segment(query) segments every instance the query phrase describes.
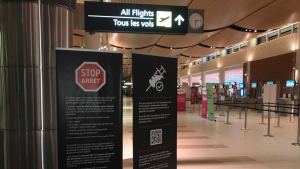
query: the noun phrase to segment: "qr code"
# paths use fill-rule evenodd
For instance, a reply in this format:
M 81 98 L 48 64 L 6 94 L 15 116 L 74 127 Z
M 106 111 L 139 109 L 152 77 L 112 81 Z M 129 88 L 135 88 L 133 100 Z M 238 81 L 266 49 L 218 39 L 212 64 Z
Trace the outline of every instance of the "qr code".
M 162 129 L 158 129 L 154 130 L 150 130 L 150 145 L 153 145 L 162 144 Z

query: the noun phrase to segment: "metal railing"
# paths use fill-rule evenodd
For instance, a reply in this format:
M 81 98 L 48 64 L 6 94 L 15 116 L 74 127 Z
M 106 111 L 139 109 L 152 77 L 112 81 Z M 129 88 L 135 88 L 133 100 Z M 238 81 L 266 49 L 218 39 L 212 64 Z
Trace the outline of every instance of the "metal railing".
M 227 108 L 227 120 L 225 124 L 230 125 L 229 118 L 229 111 L 231 107 L 231 109 L 238 108 L 239 110 L 239 118 L 237 119 L 242 119 L 241 117 L 241 113 L 244 108 L 245 112 L 245 115 L 244 120 L 245 118 L 244 127 L 240 130 L 250 130 L 247 126 L 247 115 L 249 108 L 258 112 L 262 112 L 262 122 L 258 124 L 267 124 L 265 123 L 264 122 L 264 111 L 265 113 L 266 111 L 268 120 L 267 125 L 268 129 L 266 135 L 263 136 L 268 137 L 274 137 L 274 136 L 270 134 L 271 126 L 270 122 L 271 118 L 271 112 L 273 112 L 277 114 L 278 115 L 277 126 L 273 126 L 277 128 L 283 128 L 281 127 L 280 126 L 280 116 L 286 114 L 286 115 L 290 115 L 290 122 L 292 122 L 292 119 L 293 115 L 298 115 L 298 122 L 297 137 L 297 141 L 296 143 L 292 143 L 292 145 L 300 146 L 300 104 L 295 105 L 295 104 L 272 103 L 268 102 L 269 103 L 264 103 L 262 102 L 258 103 L 257 101 L 250 103 L 246 101 L 240 100 L 219 100 L 213 103 L 216 107 L 221 106 L 221 111 L 220 116 L 225 116 L 224 113 L 224 106 L 228 107 Z M 191 101 L 195 104 L 199 103 L 198 104 L 198 112 L 197 116 L 202 116 L 200 115 L 201 103 L 202 99 L 191 99 L 186 101 L 190 101 L 190 110 L 188 111 L 192 112 L 191 109 Z M 281 111 L 282 108 L 287 109 L 291 110 L 289 111 Z M 257 105 L 260 104 L 260 106 Z M 194 109 L 194 104 L 193 107 Z M 293 113 L 296 112 L 298 113 Z
M 298 122 L 297 137 L 297 141 L 296 143 L 292 143 L 292 145 L 300 146 L 300 104 L 296 105 L 294 104 L 272 103 L 259 103 L 260 105 L 259 107 L 257 102 L 252 103 L 248 103 L 245 101 L 239 100 L 241 101 L 233 100 L 221 100 L 223 101 L 218 101 L 214 102 L 215 106 L 218 107 L 220 106 L 220 110 L 221 110 L 220 116 L 225 116 L 224 113 L 224 109 L 228 108 L 227 109 L 227 120 L 225 124 L 229 125 L 230 124 L 229 119 L 229 113 L 230 109 L 234 109 L 235 108 L 239 109 L 239 118 L 237 119 L 241 119 L 242 110 L 246 110 L 245 111 L 244 121 L 245 120 L 243 129 L 241 130 L 250 130 L 247 126 L 247 114 L 249 109 L 262 113 L 262 122 L 258 124 L 265 124 L 264 121 L 264 113 L 266 112 L 268 113 L 267 118 L 268 119 L 267 124 L 267 133 L 264 137 L 274 137 L 270 132 L 270 128 L 271 112 L 273 112 L 277 114 L 278 115 L 277 126 L 273 126 L 277 128 L 282 128 L 280 125 L 280 116 L 283 115 L 290 115 L 290 123 L 293 115 L 298 115 Z M 196 100 L 198 101 L 198 116 L 200 116 L 200 109 L 201 107 L 200 100 Z M 281 111 L 281 109 L 287 109 L 291 111 Z M 260 107 L 261 105 L 261 108 L 257 108 Z

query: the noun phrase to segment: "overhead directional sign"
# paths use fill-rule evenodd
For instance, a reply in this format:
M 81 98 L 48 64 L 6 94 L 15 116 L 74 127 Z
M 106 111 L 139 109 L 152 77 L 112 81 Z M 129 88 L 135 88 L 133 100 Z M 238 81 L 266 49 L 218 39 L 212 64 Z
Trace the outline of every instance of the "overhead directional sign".
M 117 32 L 140 33 L 165 34 L 186 34 L 188 29 L 188 6 L 175 6 L 153 5 L 130 4 L 116 3 L 90 2 L 86 1 L 84 5 L 85 7 L 85 30 L 88 32 Z

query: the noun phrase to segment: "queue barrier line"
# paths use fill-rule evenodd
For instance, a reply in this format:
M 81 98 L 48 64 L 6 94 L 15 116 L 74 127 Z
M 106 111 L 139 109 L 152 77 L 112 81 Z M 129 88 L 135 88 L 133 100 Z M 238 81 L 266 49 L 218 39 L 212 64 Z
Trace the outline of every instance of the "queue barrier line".
M 291 143 L 291 144 L 296 146 L 300 146 L 300 104 L 296 105 L 292 104 L 288 104 L 268 103 L 262 103 L 262 107 L 268 106 L 267 107 L 269 108 L 265 109 L 258 109 L 257 106 L 254 107 L 256 108 L 249 108 L 249 105 L 253 104 L 257 105 L 256 104 L 258 103 L 243 103 L 246 105 L 244 106 L 236 106 L 236 104 L 240 104 L 241 105 L 241 103 L 232 103 L 226 104 L 226 102 L 218 103 L 220 102 L 216 102 L 213 104 L 217 104 L 223 106 L 225 105 L 228 106 L 227 119 L 227 125 L 229 122 L 229 107 L 235 107 L 244 108 L 246 109 L 245 114 L 245 119 L 244 128 L 241 129 L 244 130 L 249 130 L 247 127 L 247 115 L 248 109 L 258 110 L 262 110 L 262 120 L 263 118 L 263 112 L 266 111 L 268 112 L 268 125 L 267 134 L 263 136 L 268 137 L 274 137 L 274 136 L 270 134 L 270 126 L 271 112 L 274 112 L 278 114 L 278 117 L 277 126 L 274 127 L 281 128 L 283 127 L 280 127 L 280 116 L 281 114 L 298 115 L 298 119 L 297 138 L 297 142 L 295 143 Z M 281 111 L 280 112 L 280 108 L 288 108 L 294 111 L 291 112 Z M 271 110 L 271 107 L 275 107 L 275 110 Z M 297 110 L 297 113 L 292 113 L 296 111 L 294 110 Z

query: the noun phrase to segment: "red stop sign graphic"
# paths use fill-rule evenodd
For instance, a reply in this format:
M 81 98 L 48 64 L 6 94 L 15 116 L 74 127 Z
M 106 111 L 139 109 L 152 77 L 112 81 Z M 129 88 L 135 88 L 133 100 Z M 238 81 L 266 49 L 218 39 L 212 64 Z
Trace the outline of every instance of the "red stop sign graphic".
M 98 91 L 106 82 L 106 73 L 104 69 L 96 62 L 84 62 L 75 70 L 76 82 L 84 91 Z

